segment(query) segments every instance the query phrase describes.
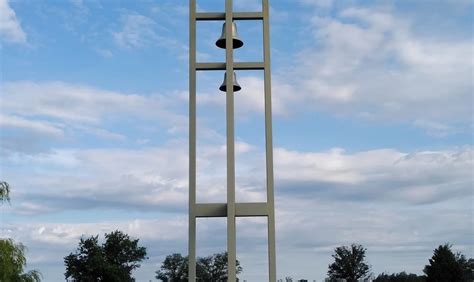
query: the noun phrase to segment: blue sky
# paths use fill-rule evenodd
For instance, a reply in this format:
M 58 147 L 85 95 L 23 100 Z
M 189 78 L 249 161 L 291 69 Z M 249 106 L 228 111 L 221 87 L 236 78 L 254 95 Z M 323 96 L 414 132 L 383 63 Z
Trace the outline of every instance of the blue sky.
M 404 271 L 420 274 L 436 246 L 448 242 L 470 257 L 474 257 L 473 226 L 473 36 L 472 1 L 389 1 L 284 0 L 271 2 L 271 29 L 278 276 L 323 280 L 334 247 L 355 242 L 366 246 L 373 273 Z M 137 281 L 149 281 L 165 256 L 174 252 L 187 253 L 187 204 L 188 14 L 187 1 L 118 1 L 84 0 L 58 1 L 0 0 L 1 75 L 0 98 L 0 178 L 12 185 L 12 204 L 1 206 L 0 237 L 11 237 L 28 245 L 28 268 L 42 271 L 45 281 L 63 281 L 63 257 L 75 250 L 81 234 L 87 236 L 119 229 L 139 239 L 148 248 L 149 258 L 135 274 Z M 262 72 L 237 72 L 242 91 L 236 94 L 236 177 L 238 201 L 260 201 L 265 199 Z M 217 90 L 224 76 L 221 72 L 198 73 L 198 202 L 225 201 L 225 97 Z M 238 219 L 238 252 L 244 271 L 240 277 L 249 281 L 266 281 L 266 224 L 262 219 Z M 198 220 L 198 255 L 202 256 L 225 250 L 225 222 L 221 219 Z M 262 59 L 261 26 L 255 22 L 238 22 L 239 33 L 246 45 L 234 53 L 237 61 L 258 61 Z M 224 61 L 224 52 L 213 45 L 220 35 L 221 23 L 198 23 L 198 61 Z M 234 0 L 235 11 L 256 11 L 261 9 L 259 0 Z M 225 1 L 197 0 L 200 11 L 222 11 Z

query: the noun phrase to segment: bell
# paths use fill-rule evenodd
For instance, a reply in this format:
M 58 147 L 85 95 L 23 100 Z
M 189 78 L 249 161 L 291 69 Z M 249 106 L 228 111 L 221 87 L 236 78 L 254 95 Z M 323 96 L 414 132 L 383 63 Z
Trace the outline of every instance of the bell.
M 241 90 L 241 86 L 238 83 L 236 78 L 236 74 L 234 71 L 233 76 L 234 74 L 233 85 L 233 91 L 236 92 Z M 227 87 L 226 83 L 227 81 L 226 76 L 226 72 L 224 76 L 224 81 L 220 87 L 218 89 L 222 91 L 225 92 L 227 91 Z
M 235 22 L 233 22 L 232 25 L 232 33 L 233 45 L 233 49 L 236 49 L 241 47 L 244 45 L 243 41 L 238 38 L 237 32 L 237 28 Z M 223 25 L 221 37 L 216 41 L 216 46 L 220 47 L 218 48 L 226 49 L 226 24 L 224 23 Z

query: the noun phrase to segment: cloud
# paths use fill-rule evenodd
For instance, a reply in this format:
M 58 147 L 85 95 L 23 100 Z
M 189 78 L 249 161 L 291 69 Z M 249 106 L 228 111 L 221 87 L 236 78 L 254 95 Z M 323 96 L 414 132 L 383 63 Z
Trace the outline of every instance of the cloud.
M 331 7 L 333 4 L 334 0 L 298 0 L 303 4 L 308 5 L 312 5 L 321 7 L 326 8 Z
M 17 81 L 3 83 L 0 87 L 2 94 L 2 123 L 18 133 L 20 129 L 24 132 L 28 128 L 28 132 L 50 136 L 75 137 L 81 134 L 91 135 L 107 140 L 124 141 L 127 137 L 121 133 L 114 132 L 108 129 L 113 125 L 121 122 L 133 120 L 153 120 L 155 125 L 162 124 L 182 128 L 188 123 L 184 115 L 177 114 L 180 106 L 174 97 L 161 94 L 145 95 L 131 94 L 105 90 L 84 85 L 70 84 L 62 82 L 45 82 Z M 22 134 L 22 140 L 32 140 Z M 140 127 L 143 123 L 136 122 L 136 127 Z M 47 139 L 35 139 L 38 141 Z
M 14 10 L 10 6 L 8 0 L 0 0 L 0 37 L 6 41 L 14 43 L 25 44 L 27 43 L 27 35 L 23 30 Z
M 151 44 L 159 38 L 155 30 L 156 23 L 151 19 L 137 13 L 129 13 L 122 16 L 122 21 L 123 25 L 121 31 L 115 32 L 113 34 L 114 39 L 119 46 L 129 48 L 138 48 L 147 46 Z
M 16 211 L 23 214 L 48 213 L 54 211 L 92 209 L 100 205 L 104 209 L 173 212 L 182 212 L 186 206 L 188 181 L 188 159 L 185 142 L 179 141 L 160 147 L 145 147 L 141 149 L 80 149 L 58 150 L 31 156 L 12 154 L 4 158 L 4 166 L 22 167 L 26 165 L 38 168 L 38 172 L 29 172 L 29 179 L 21 179 L 21 172 L 9 171 L 7 175 L 23 202 Z M 471 173 L 473 152 L 471 146 L 442 151 L 424 151 L 409 153 L 386 149 L 348 153 L 338 148 L 323 152 L 301 152 L 275 148 L 275 185 L 279 194 L 286 197 L 321 199 L 332 201 L 366 202 L 379 201 L 419 205 L 442 202 L 469 194 L 472 184 Z M 264 152 L 244 142 L 237 142 L 236 147 L 236 179 L 239 201 L 261 201 L 265 200 L 265 171 Z M 197 158 L 198 172 L 198 201 L 215 202 L 225 201 L 226 170 L 225 158 L 226 152 L 225 145 L 201 145 Z M 27 187 L 36 187 L 32 191 Z
M 310 265 L 328 265 L 333 247 L 356 242 L 369 248 L 369 260 L 377 271 L 418 271 L 438 244 L 449 241 L 455 244 L 457 250 L 467 252 L 470 241 L 469 222 L 471 215 L 473 149 L 469 146 L 435 151 L 404 152 L 392 149 L 351 152 L 338 148 L 320 152 L 305 152 L 279 148 L 274 149 L 279 270 L 283 273 L 294 274 L 306 273 Z M 136 274 L 137 279 L 144 280 L 169 253 L 186 251 L 186 221 L 188 188 L 187 143 L 177 140 L 161 147 L 81 149 L 66 149 L 33 155 L 12 154 L 2 160 L 6 177 L 15 189 L 15 203 L 7 209 L 7 220 L 4 225 L 7 235 L 25 243 L 30 249 L 33 266 L 62 265 L 61 258 L 75 249 L 79 237 L 105 233 L 117 229 L 139 238 L 150 249 L 150 258 Z M 198 191 L 200 202 L 219 202 L 225 200 L 225 143 L 213 146 L 202 145 L 198 151 Z M 236 145 L 237 197 L 239 201 L 260 201 L 265 199 L 264 164 L 258 162 L 263 154 L 259 148 L 239 141 Z M 261 270 L 265 252 L 266 236 L 265 221 L 238 221 L 240 259 L 245 268 L 244 276 L 264 279 Z M 225 225 L 222 220 L 199 220 L 200 255 L 225 250 Z M 86 217 L 74 223 L 44 222 L 40 219 L 49 213 L 66 216 L 78 212 L 82 214 L 94 213 L 92 218 Z M 29 223 L 14 221 L 19 215 L 33 218 Z M 28 167 L 28 178 L 23 177 L 25 172 L 11 169 L 13 167 Z M 410 258 L 409 266 L 401 264 L 398 256 Z M 101 220 L 102 216 L 110 218 L 110 211 L 120 219 Z M 311 275 L 324 276 L 325 268 L 319 269 Z M 384 263 L 378 262 L 377 257 L 384 257 Z
M 33 120 L 29 120 L 14 116 L 8 116 L 0 114 L 0 125 L 4 128 L 18 128 L 23 130 L 36 132 L 42 134 L 53 137 L 58 138 L 64 137 L 64 132 L 60 126 L 52 124 L 52 123 L 44 121 Z
M 349 154 L 340 149 L 334 149 L 328 152 L 314 153 L 307 153 L 297 152 L 280 149 L 275 149 L 275 166 L 278 186 L 283 193 L 290 193 L 294 195 L 301 193 L 301 197 L 308 197 L 308 193 L 315 197 L 330 199 L 346 199 L 352 201 L 369 201 L 373 200 L 396 201 L 414 204 L 422 204 L 445 201 L 450 198 L 461 197 L 467 193 L 469 194 L 472 183 L 471 174 L 473 151 L 471 147 L 467 147 L 450 151 L 423 151 L 411 153 L 405 153 L 389 149 L 367 151 Z
M 404 122 L 411 122 L 422 119 L 431 122 L 453 122 L 466 121 L 472 112 L 472 103 L 468 103 L 473 87 L 471 74 L 473 65 L 472 61 L 463 59 L 471 57 L 472 49 L 472 41 L 467 39 L 447 39 L 442 34 L 432 38 L 414 32 L 414 23 L 403 17 L 398 17 L 388 11 L 368 8 L 348 8 L 338 12 L 336 18 L 313 16 L 311 20 L 315 46 L 304 51 L 299 54 L 301 65 L 296 67 L 295 74 L 299 98 L 313 110 L 335 112 L 342 115 L 351 115 L 368 117 L 374 119 L 394 120 Z

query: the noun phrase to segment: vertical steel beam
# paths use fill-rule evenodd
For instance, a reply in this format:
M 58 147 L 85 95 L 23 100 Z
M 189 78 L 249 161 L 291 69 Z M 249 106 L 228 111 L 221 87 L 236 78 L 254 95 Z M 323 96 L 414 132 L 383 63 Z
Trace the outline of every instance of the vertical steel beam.
M 189 15 L 189 42 L 190 46 L 189 51 L 189 208 L 189 223 L 188 256 L 189 260 L 188 275 L 188 281 L 192 282 L 196 282 L 196 0 L 190 0 Z
M 272 113 L 271 90 L 270 51 L 270 40 L 269 17 L 269 0 L 262 0 L 263 22 L 264 65 L 265 65 L 264 71 L 265 123 L 266 156 L 267 203 L 268 205 L 268 248 L 269 270 L 269 282 L 276 282 L 276 275 L 275 226 L 274 194 L 273 156 L 272 127 Z
M 236 228 L 235 205 L 235 165 L 234 130 L 234 94 L 233 90 L 234 78 L 233 74 L 234 70 L 233 61 L 233 40 L 232 36 L 233 16 L 233 0 L 226 0 L 225 7 L 226 41 L 226 86 L 227 84 L 226 99 L 227 140 L 227 241 L 228 263 L 228 281 L 236 282 Z

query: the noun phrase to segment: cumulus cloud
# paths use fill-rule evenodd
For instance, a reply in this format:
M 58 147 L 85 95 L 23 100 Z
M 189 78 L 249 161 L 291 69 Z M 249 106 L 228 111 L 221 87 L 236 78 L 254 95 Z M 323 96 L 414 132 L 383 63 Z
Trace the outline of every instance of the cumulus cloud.
M 14 10 L 10 7 L 9 0 L 0 0 L 0 37 L 6 41 L 16 43 L 23 44 L 27 44 L 27 36 L 22 28 Z
M 443 201 L 452 197 L 461 197 L 470 191 L 472 183 L 471 174 L 473 152 L 471 147 L 467 147 L 450 151 L 423 151 L 411 153 L 405 153 L 394 150 L 376 150 L 347 154 L 343 150 L 337 149 L 321 153 L 308 153 L 294 152 L 279 148 L 275 152 L 275 167 L 282 192 L 295 194 L 300 193 L 306 198 L 308 192 L 315 197 L 330 199 L 346 199 L 366 201 L 374 200 L 397 201 L 414 204 L 422 204 Z
M 391 11 L 366 8 L 347 8 L 338 12 L 338 16 L 334 17 L 313 16 L 311 20 L 315 47 L 304 51 L 300 55 L 302 65 L 296 68 L 296 77 L 299 77 L 300 98 L 310 104 L 315 110 L 333 112 L 336 108 L 338 113 L 368 117 L 374 119 L 385 119 L 409 122 L 422 119 L 432 122 L 455 122 L 468 119 L 472 112 L 472 103 L 468 103 L 473 87 L 471 74 L 473 65 L 471 60 L 465 60 L 472 56 L 472 41 L 468 39 L 448 39 L 441 35 L 437 37 L 427 37 L 414 32 L 414 23 L 406 18 L 395 16 Z
M 146 147 L 142 149 L 79 149 L 59 150 L 32 156 L 13 154 L 5 158 L 5 165 L 21 166 L 25 165 L 48 168 L 47 172 L 31 172 L 28 179 L 23 179 L 12 172 L 8 174 L 25 204 L 16 212 L 31 214 L 72 209 L 90 209 L 98 206 L 111 209 L 159 210 L 165 212 L 182 212 L 186 206 L 188 184 L 187 180 L 188 158 L 183 142 L 160 147 Z M 414 205 L 437 203 L 469 194 L 472 184 L 471 174 L 473 153 L 471 146 L 442 151 L 424 151 L 408 153 L 387 149 L 348 153 L 339 148 L 324 152 L 300 152 L 279 148 L 275 149 L 275 177 L 276 189 L 280 194 L 294 198 L 311 198 L 338 201 L 368 202 L 373 200 Z M 201 145 L 198 155 L 198 201 L 225 202 L 226 168 L 225 158 L 226 150 L 224 145 L 219 146 Z M 237 165 L 236 176 L 239 201 L 262 201 L 266 198 L 265 189 L 265 164 L 262 160 L 264 153 L 243 141 L 236 144 Z
M 356 241 L 369 248 L 369 261 L 379 270 L 416 272 L 424 266 L 417 260 L 402 266 L 398 257 L 413 253 L 428 258 L 436 245 L 447 241 L 455 243 L 456 250 L 467 252 L 470 243 L 468 222 L 471 216 L 469 205 L 472 200 L 472 147 L 440 151 L 424 151 L 409 153 L 389 149 L 349 153 L 339 148 L 324 152 L 300 152 L 279 148 L 275 150 L 277 231 L 280 270 L 286 273 L 306 273 L 307 268 L 314 264 L 327 265 L 334 247 Z M 47 166 L 52 173 L 33 173 L 25 180 L 14 180 L 18 202 L 11 207 L 13 216 L 20 211 L 33 217 L 44 212 L 69 212 L 79 208 L 81 212 L 112 209 L 118 214 L 136 212 L 159 213 L 158 219 L 127 219 L 103 221 L 99 219 L 85 219 L 78 223 L 60 223 L 35 221 L 28 224 L 9 221 L 4 225 L 9 235 L 33 247 L 32 255 L 38 263 L 50 263 L 72 251 L 81 235 L 101 234 L 119 229 L 143 240 L 153 254 L 147 267 L 153 267 L 168 254 L 180 250 L 186 253 L 187 152 L 170 148 L 149 148 L 142 150 L 105 149 L 64 151 L 38 157 L 8 159 L 6 164 L 17 165 L 27 164 L 38 168 Z M 248 277 L 261 277 L 263 264 L 254 264 L 258 254 L 265 253 L 266 225 L 264 218 L 238 222 L 239 252 Z M 225 224 L 218 220 L 199 220 L 200 253 L 207 254 L 225 249 Z M 211 147 L 199 156 L 207 161 L 202 172 L 210 177 L 204 181 L 206 197 L 215 197 L 217 193 L 225 196 L 224 189 L 216 190 L 210 184 L 220 175 L 214 171 L 220 164 L 216 159 L 225 152 L 225 147 Z M 247 144 L 240 144 L 237 153 L 246 156 L 245 162 L 249 163 L 257 151 Z M 254 176 L 262 167 L 247 167 L 243 175 L 251 175 L 245 181 L 250 186 L 257 181 Z M 57 250 L 56 257 L 41 257 L 40 244 Z M 394 254 L 380 265 L 376 258 Z M 137 277 L 146 277 L 147 273 L 138 271 Z M 317 275 L 323 276 L 326 269 L 319 269 Z M 26 185 L 37 189 L 23 189 Z
M 173 127 L 182 128 L 188 123 L 184 115 L 178 114 L 176 101 L 167 96 L 162 94 L 142 95 L 110 91 L 83 85 L 70 84 L 62 82 L 46 82 L 17 81 L 3 83 L 0 87 L 2 94 L 1 108 L 3 114 L 0 122 L 11 130 L 16 131 L 18 137 L 21 130 L 24 134 L 27 130 L 32 134 L 44 136 L 46 138 L 36 138 L 37 142 L 52 137 L 74 137 L 79 132 L 98 137 L 107 140 L 123 141 L 127 138 L 122 134 L 109 130 L 105 124 L 133 119 L 140 120 L 153 120 L 155 124 L 169 122 Z M 33 139 L 26 137 L 21 133 L 22 139 L 27 140 Z M 16 148 L 24 151 L 27 147 Z M 136 123 L 138 127 L 141 123 Z

